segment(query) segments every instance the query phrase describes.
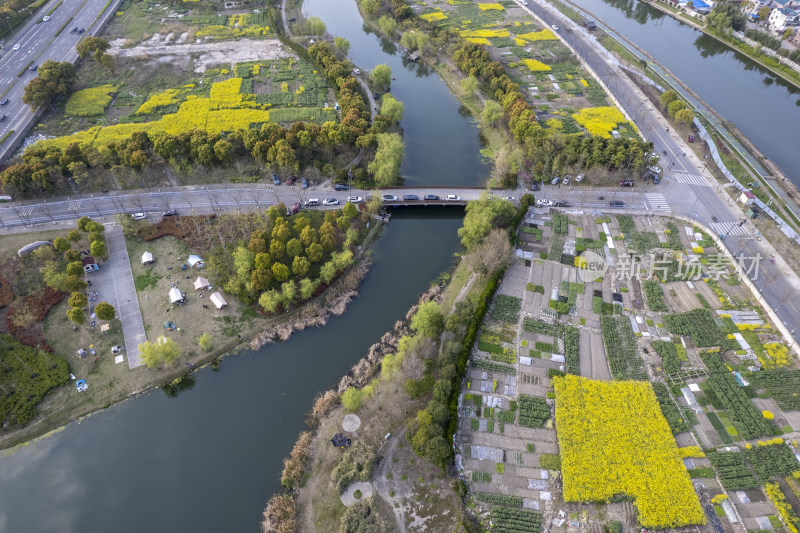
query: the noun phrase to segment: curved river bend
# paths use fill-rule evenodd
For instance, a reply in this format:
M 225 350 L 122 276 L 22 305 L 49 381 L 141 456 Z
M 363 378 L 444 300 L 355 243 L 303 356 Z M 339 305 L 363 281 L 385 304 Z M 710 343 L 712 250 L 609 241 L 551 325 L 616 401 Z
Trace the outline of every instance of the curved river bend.
M 436 276 L 451 265 L 458 246 L 457 233 L 463 210 L 441 208 L 395 214 L 374 250 L 374 266 L 347 312 L 324 327 L 295 335 L 287 342 L 268 346 L 253 353 L 225 359 L 218 374 L 206 368 L 196 373 L 196 387 L 170 400 L 159 389 L 113 407 L 0 459 L 0 532 L 125 533 L 188 531 L 210 533 L 256 531 L 266 499 L 278 489 L 283 457 L 288 455 L 316 393 L 332 386 L 407 309 Z M 405 105 L 404 129 L 407 148 L 402 170 L 408 184 L 478 185 L 489 173 L 479 154 L 478 130 L 474 122 L 458 113 L 460 105 L 441 80 L 414 63 L 407 65 L 376 37 L 365 33 L 353 0 L 312 1 L 306 8 L 327 22 L 329 31 L 351 41 L 354 61 L 368 69 L 382 62 L 393 68 L 393 92 Z

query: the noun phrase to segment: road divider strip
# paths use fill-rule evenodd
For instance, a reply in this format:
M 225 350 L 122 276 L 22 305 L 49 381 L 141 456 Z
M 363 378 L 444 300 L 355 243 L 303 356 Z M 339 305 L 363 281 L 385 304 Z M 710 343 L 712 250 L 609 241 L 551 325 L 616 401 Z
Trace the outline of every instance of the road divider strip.
M 29 68 L 34 64 L 34 60 L 32 60 L 17 74 L 17 77 L 22 77 Z
M 58 37 L 63 30 L 73 21 L 73 17 L 70 17 L 59 29 L 54 35 L 54 38 Z
M 46 15 L 49 16 L 53 14 L 57 8 L 61 6 L 63 2 L 63 0 L 61 0 L 49 11 L 48 11 Z
M 9 130 L 0 140 L 0 145 L 2 145 L 7 139 L 13 135 L 15 131 L 13 130 Z

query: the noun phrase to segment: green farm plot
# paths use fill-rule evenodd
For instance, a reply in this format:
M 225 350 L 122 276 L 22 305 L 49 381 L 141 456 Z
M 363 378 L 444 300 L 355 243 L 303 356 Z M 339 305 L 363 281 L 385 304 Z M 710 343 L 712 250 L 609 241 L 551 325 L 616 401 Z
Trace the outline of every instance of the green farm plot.
M 787 445 L 782 443 L 779 438 L 778 443 L 764 445 L 758 444 L 744 450 L 745 459 L 763 484 L 775 478 L 781 478 L 790 475 L 796 471 L 800 471 L 800 464 L 797 460 L 792 449 Z
M 495 298 L 490 313 L 490 317 L 494 319 L 506 322 L 515 323 L 518 321 L 522 302 L 520 298 L 499 294 Z
M 628 318 L 603 315 L 601 319 L 601 332 L 612 375 L 616 380 L 629 379 L 647 380 L 647 375 L 642 358 L 638 354 L 636 340 Z
M 745 461 L 744 455 L 740 452 L 718 452 L 714 450 L 706 451 L 706 456 L 719 475 L 723 488 L 727 490 L 744 490 L 757 487 L 758 482 L 752 471 Z
M 704 309 L 696 309 L 692 311 L 667 315 L 664 318 L 665 325 L 670 332 L 678 335 L 691 336 L 694 342 L 695 346 L 700 347 L 723 346 L 726 339 L 722 331 L 713 318 L 708 310 Z
M 537 397 L 528 396 L 523 394 L 519 398 L 519 412 L 518 423 L 523 426 L 535 428 L 542 427 L 546 421 L 550 418 L 550 408 L 547 404 L 545 399 Z
M 800 370 L 776 370 L 766 370 L 748 374 L 747 378 L 756 388 L 764 390 L 764 395 L 774 400 L 781 409 L 796 411 L 800 410 Z

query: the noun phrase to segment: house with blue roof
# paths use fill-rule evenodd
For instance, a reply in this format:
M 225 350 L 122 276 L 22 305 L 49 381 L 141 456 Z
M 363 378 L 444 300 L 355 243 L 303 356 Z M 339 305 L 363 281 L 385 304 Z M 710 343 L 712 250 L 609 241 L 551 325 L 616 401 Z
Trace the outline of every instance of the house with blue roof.
M 787 27 L 791 27 L 800 25 L 800 12 L 787 7 L 780 7 L 772 10 L 768 19 L 768 26 L 773 30 L 780 32 L 786 31 Z

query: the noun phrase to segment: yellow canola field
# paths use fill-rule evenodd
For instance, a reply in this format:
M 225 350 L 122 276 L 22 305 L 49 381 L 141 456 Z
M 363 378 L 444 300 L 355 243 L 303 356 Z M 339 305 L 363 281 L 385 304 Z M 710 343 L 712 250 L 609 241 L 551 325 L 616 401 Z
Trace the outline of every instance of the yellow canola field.
M 551 67 L 539 61 L 531 59 L 522 59 L 521 62 L 525 64 L 531 72 L 543 72 L 550 71 Z
M 616 129 L 617 125 L 626 122 L 625 118 L 617 108 L 605 106 L 606 107 L 599 107 L 583 108 L 579 112 L 572 115 L 572 118 L 586 129 L 589 134 L 607 138 L 611 138 L 611 131 Z
M 183 91 L 180 89 L 169 89 L 151 94 L 147 100 L 142 104 L 136 112 L 136 114 L 150 114 L 158 108 L 181 102 L 178 97 Z
M 517 35 L 518 38 L 521 38 L 531 42 L 550 40 L 557 40 L 556 35 L 549 29 L 544 29 L 537 32 L 531 32 Z
M 479 38 L 504 37 L 508 37 L 511 35 L 507 29 L 492 30 L 488 29 L 482 29 L 480 30 L 462 30 L 460 33 L 461 37 L 468 38 Z
M 434 12 L 421 15 L 421 18 L 429 22 L 435 22 L 447 19 L 447 17 L 444 13 L 440 12 Z
M 556 399 L 555 420 L 561 456 L 564 500 L 580 502 L 606 501 L 619 493 L 634 497 L 641 525 L 646 528 L 672 528 L 705 523 L 706 519 L 669 427 L 661 412 L 657 399 L 649 383 L 632 381 L 610 382 L 592 380 L 576 376 L 553 379 Z
M 483 11 L 496 10 L 500 11 L 504 10 L 503 6 L 501 4 L 497 3 L 478 3 L 477 6 Z
M 117 87 L 108 84 L 97 87 L 89 88 L 77 91 L 67 101 L 65 110 L 65 114 L 71 116 L 93 116 L 103 114 L 112 99 L 111 95 L 117 91 Z
M 467 41 L 475 44 L 490 45 L 491 45 L 491 43 L 488 39 L 481 37 L 469 37 L 465 39 L 467 40 Z

